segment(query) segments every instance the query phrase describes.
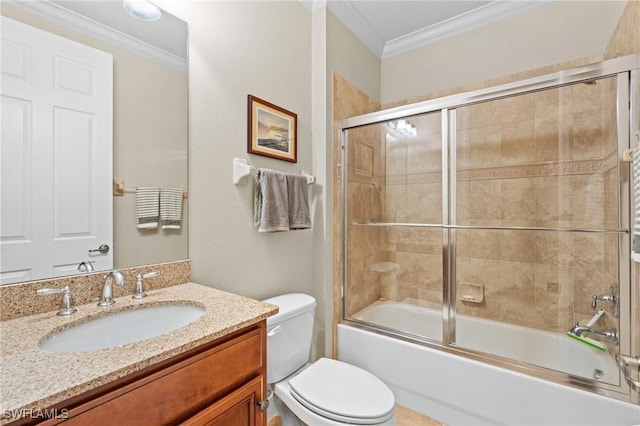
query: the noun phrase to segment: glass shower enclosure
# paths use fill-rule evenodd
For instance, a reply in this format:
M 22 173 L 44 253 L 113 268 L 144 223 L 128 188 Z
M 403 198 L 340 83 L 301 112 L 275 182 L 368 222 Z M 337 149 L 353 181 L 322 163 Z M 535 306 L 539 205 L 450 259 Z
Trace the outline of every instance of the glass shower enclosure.
M 343 295 L 342 321 L 560 382 L 586 387 L 605 393 L 629 392 L 612 355 L 631 352 L 632 338 L 630 236 L 630 164 L 624 157 L 629 148 L 633 129 L 638 130 L 637 96 L 639 59 L 636 55 L 513 83 L 350 118 L 341 122 L 342 174 L 341 282 Z

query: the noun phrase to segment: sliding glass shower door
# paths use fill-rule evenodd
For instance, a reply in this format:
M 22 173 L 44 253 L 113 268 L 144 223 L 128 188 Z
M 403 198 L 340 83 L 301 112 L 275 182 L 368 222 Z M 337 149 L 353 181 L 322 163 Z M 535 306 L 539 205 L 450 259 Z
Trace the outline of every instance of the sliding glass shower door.
M 442 341 L 442 322 L 441 318 L 443 274 L 442 227 L 443 222 L 442 161 L 442 113 L 438 111 L 356 128 L 349 131 L 347 150 L 346 189 L 347 193 L 346 212 L 346 273 L 349 284 L 345 289 L 345 315 L 349 317 L 363 317 L 371 324 L 436 341 Z M 412 307 L 426 307 L 434 309 L 431 313 L 433 321 L 426 323 Z M 373 316 L 366 309 L 374 304 L 387 314 Z M 403 313 L 402 317 L 381 305 L 394 303 Z
M 630 124 L 630 75 L 623 59 L 526 81 L 435 100 L 345 120 L 342 133 L 342 261 L 343 319 L 348 321 L 506 367 L 565 382 L 586 384 L 617 391 L 624 386 L 613 356 L 618 353 L 631 353 L 630 269 L 629 164 L 623 161 L 623 152 L 629 148 Z
M 612 384 L 619 384 L 619 372 L 611 355 L 619 350 L 614 338 L 590 338 L 570 332 L 577 322 L 586 326 L 601 307 L 604 311 L 591 326 L 595 330 L 619 330 L 619 310 L 613 304 L 599 303 L 592 309 L 593 297 L 608 294 L 612 285 L 618 290 L 621 238 L 628 238 L 620 223 L 620 158 L 618 127 L 618 78 L 614 76 L 457 108 L 455 112 L 455 141 L 456 231 L 455 275 L 456 323 L 455 345 Z

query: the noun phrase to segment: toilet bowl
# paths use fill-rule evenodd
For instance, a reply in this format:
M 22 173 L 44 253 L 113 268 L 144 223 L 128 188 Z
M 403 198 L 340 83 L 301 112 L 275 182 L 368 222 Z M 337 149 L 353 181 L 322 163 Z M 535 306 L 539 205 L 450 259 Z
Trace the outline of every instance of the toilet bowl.
M 267 381 L 277 398 L 276 405 L 281 416 L 283 426 L 298 425 L 322 426 L 327 425 L 395 425 L 395 416 L 394 412 L 395 400 L 392 392 L 381 380 L 365 370 L 347 363 L 327 358 L 322 358 L 313 363 L 307 363 L 309 355 L 313 325 L 313 314 L 315 307 L 315 299 L 307 294 L 291 293 L 265 300 L 265 302 L 279 306 L 279 313 L 267 319 Z

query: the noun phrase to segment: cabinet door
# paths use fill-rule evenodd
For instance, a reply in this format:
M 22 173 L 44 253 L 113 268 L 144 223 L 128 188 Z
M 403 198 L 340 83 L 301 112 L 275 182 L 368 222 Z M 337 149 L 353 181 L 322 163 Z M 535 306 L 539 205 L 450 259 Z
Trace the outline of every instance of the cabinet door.
M 248 381 L 247 378 L 256 377 L 263 383 L 262 379 L 265 362 L 265 330 L 263 322 L 258 328 L 252 329 L 237 337 L 106 394 L 89 400 L 70 410 L 70 418 L 66 424 L 70 426 L 105 425 L 145 425 L 153 426 L 177 424 L 180 419 L 188 418 L 211 401 L 225 401 L 228 394 L 227 389 L 243 389 L 255 380 Z M 256 402 L 265 393 L 263 389 L 256 394 Z
M 219 401 L 208 407 L 195 416 L 183 423 L 183 425 L 192 426 L 262 426 L 265 424 L 265 414 L 258 409 L 258 402 L 263 394 L 263 376 L 259 376 L 225 397 Z

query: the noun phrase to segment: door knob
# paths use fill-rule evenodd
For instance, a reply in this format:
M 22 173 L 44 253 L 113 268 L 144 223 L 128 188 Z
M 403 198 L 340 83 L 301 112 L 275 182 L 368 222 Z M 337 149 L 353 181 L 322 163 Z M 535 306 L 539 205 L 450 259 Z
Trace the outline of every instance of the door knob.
M 105 244 L 101 244 L 97 249 L 92 249 L 88 250 L 89 253 L 93 253 L 98 252 L 101 254 L 105 254 L 109 252 L 110 250 L 110 249 L 109 245 Z

